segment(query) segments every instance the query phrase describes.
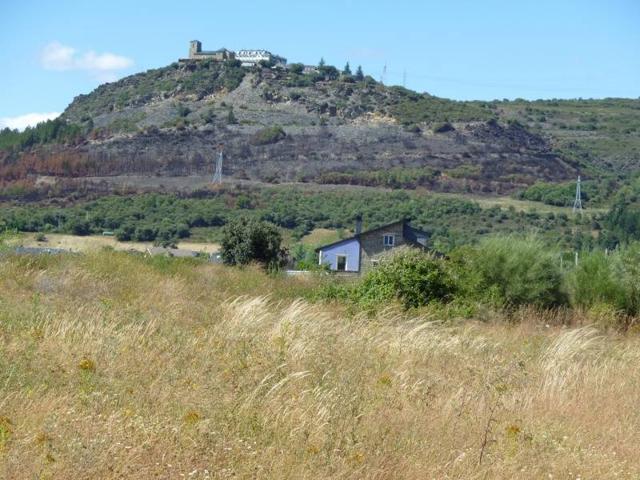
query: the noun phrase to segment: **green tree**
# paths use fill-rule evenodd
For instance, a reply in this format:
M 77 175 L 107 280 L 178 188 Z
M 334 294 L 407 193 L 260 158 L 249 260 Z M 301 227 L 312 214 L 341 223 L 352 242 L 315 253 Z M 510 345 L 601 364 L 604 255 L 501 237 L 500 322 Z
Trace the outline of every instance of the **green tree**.
M 318 64 L 318 68 L 320 68 L 320 69 L 324 67 L 325 67 L 326 63 L 323 57 L 322 56 Z
M 349 62 L 347 62 L 342 72 L 343 75 L 348 76 L 352 75 L 352 72 L 350 68 Z
M 236 124 L 238 123 L 237 119 L 235 116 L 233 109 L 233 107 L 230 107 L 227 116 L 227 123 L 231 125 Z
M 304 69 L 304 65 L 301 63 L 294 63 L 289 65 L 289 68 L 292 73 L 299 75 L 303 73 Z
M 221 252 L 224 263 L 230 265 L 245 265 L 253 262 L 257 262 L 268 268 L 277 268 L 283 265 L 287 252 L 281 247 L 282 239 L 280 232 L 276 226 L 270 223 L 244 217 L 239 217 L 229 222 L 222 230 Z
M 361 66 L 358 66 L 357 71 L 356 69 L 355 79 L 358 81 L 362 81 L 364 80 L 364 76 L 363 71 Z

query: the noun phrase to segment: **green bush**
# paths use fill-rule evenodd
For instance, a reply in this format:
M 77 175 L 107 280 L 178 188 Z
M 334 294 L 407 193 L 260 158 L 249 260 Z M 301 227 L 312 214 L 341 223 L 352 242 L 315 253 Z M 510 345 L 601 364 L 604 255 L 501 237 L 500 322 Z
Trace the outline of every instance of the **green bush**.
M 455 288 L 452 280 L 445 269 L 442 261 L 420 250 L 411 248 L 399 248 L 381 259 L 380 265 L 368 272 L 353 292 L 356 301 L 366 307 L 372 307 L 396 299 L 406 308 L 413 308 L 426 305 L 432 302 L 446 302 L 452 299 Z
M 559 263 L 559 257 L 538 238 L 532 236 L 524 238 L 509 235 L 498 237 L 490 237 L 483 240 L 478 246 L 461 248 L 452 253 L 451 270 L 459 286 L 461 295 L 500 307 L 510 307 L 529 304 L 544 307 L 551 307 L 566 304 L 567 300 L 563 284 L 563 278 Z
M 567 282 L 573 305 L 589 309 L 603 305 L 607 305 L 619 312 L 629 315 L 640 315 L 640 243 L 636 242 L 627 246 L 621 247 L 608 255 L 601 251 L 584 252 L 580 257 L 578 264 L 567 276 Z
M 282 239 L 280 232 L 276 226 L 270 223 L 259 221 L 245 217 L 241 217 L 232 220 L 222 228 L 221 252 L 224 263 L 230 265 L 245 265 L 255 261 L 269 268 L 277 268 L 282 266 L 286 257 L 286 252 L 281 246 Z
M 267 127 L 259 130 L 255 132 L 250 141 L 254 145 L 264 145 L 276 143 L 286 137 L 286 133 L 284 131 L 282 127 L 275 125 L 276 126 Z

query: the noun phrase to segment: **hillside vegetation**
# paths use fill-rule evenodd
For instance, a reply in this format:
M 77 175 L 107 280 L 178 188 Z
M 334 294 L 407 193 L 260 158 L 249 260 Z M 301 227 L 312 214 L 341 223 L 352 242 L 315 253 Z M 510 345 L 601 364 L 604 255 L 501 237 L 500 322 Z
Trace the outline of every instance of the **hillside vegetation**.
M 315 304 L 305 301 L 322 280 L 269 277 L 255 269 L 240 270 L 188 261 L 155 259 L 105 252 L 84 256 L 50 257 L 3 257 L 0 261 L 0 338 L 3 354 L 0 358 L 0 475 L 4 478 L 319 478 L 632 478 L 640 469 L 636 438 L 640 420 L 636 406 L 640 382 L 637 366 L 640 347 L 636 334 L 605 333 L 580 324 L 591 320 L 577 313 L 516 311 L 504 323 L 498 314 L 483 322 L 444 322 L 431 310 L 406 313 L 391 307 L 370 317 L 349 314 L 338 304 Z
M 586 179 L 615 185 L 638 165 L 640 101 L 631 99 L 468 102 L 449 100 L 395 86 L 387 87 L 369 77 L 341 73 L 332 66 L 322 66 L 316 73 L 302 74 L 301 69 L 241 68 L 236 61 L 175 63 L 100 86 L 88 95 L 79 95 L 58 119 L 20 133 L 4 129 L 0 134 L 0 176 L 2 182 L 31 181 L 36 174 L 59 178 L 124 175 L 172 176 L 209 175 L 217 144 L 225 144 L 225 176 L 270 183 L 286 181 L 349 184 L 402 188 L 426 187 L 438 191 L 509 194 L 538 182 L 567 182 L 581 173 Z
M 0 211 L 0 228 L 15 229 L 20 231 L 72 233 L 78 235 L 100 234 L 106 230 L 115 232 L 119 240 L 154 241 L 176 240 L 194 235 L 216 241 L 218 228 L 240 215 L 270 222 L 287 232 L 296 240 L 318 228 L 339 229 L 348 232 L 353 228 L 355 217 L 359 214 L 365 217 L 365 228 L 373 228 L 404 218 L 431 234 L 431 246 L 443 252 L 461 244 L 472 243 L 489 234 L 534 231 L 545 237 L 551 244 L 570 249 L 594 246 L 603 227 L 605 214 L 597 213 L 574 216 L 566 212 L 517 211 L 513 208 L 483 208 L 475 201 L 410 192 L 387 192 L 368 189 L 313 191 L 290 187 L 254 188 L 229 188 L 196 192 L 188 198 L 167 194 L 152 194 L 103 197 L 97 200 L 66 206 L 21 205 L 7 206 Z

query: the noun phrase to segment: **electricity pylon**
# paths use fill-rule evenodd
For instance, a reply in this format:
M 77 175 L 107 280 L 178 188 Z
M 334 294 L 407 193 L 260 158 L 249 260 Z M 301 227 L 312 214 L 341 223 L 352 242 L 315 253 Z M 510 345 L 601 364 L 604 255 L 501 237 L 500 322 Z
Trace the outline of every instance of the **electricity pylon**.
M 214 175 L 212 180 L 214 184 L 215 183 L 221 184 L 222 182 L 222 173 L 223 153 L 222 146 L 219 146 L 219 150 L 218 155 L 216 162 L 216 166 Z
M 581 179 L 579 175 L 578 177 L 576 187 L 576 194 L 573 207 L 573 213 L 579 212 L 581 215 L 583 210 L 581 196 Z

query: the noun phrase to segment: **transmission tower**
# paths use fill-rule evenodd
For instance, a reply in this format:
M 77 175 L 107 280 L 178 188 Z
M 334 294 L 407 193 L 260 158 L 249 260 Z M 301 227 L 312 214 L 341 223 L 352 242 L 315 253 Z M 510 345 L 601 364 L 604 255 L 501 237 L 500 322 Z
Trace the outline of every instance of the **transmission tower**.
M 218 156 L 216 161 L 216 165 L 215 172 L 212 181 L 214 183 L 222 184 L 222 172 L 223 154 L 223 150 L 222 145 L 221 143 L 218 147 Z
M 384 85 L 386 78 L 387 70 L 387 66 L 385 62 L 385 65 L 384 65 L 380 79 L 380 83 Z
M 573 213 L 579 212 L 581 215 L 583 210 L 581 198 L 581 179 L 579 175 L 578 177 L 576 187 L 576 194 L 573 207 Z
M 407 75 L 406 70 L 407 69 L 403 70 L 403 87 L 406 88 L 406 83 Z

